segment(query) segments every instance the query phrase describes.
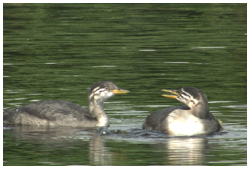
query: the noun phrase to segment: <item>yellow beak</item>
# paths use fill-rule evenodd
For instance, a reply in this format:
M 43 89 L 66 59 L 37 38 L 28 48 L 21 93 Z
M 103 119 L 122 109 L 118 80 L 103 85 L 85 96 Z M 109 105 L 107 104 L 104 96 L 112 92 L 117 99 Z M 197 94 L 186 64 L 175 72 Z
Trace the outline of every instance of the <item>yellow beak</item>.
M 131 92 L 130 91 L 123 89 L 113 89 L 115 90 L 110 90 L 115 94 L 123 94 Z
M 175 95 L 161 95 L 164 97 L 177 99 L 178 93 L 174 92 L 176 91 L 163 89 L 160 91 L 168 92 L 173 94 Z

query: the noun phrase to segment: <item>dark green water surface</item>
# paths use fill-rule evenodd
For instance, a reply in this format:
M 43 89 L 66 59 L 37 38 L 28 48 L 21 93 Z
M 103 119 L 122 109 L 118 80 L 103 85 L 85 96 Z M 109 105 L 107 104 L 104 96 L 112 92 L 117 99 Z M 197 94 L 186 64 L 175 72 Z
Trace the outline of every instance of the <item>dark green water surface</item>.
M 3 165 L 137 165 L 247 165 L 247 10 L 247 4 L 3 4 L 3 109 L 14 108 L 37 101 L 46 100 L 66 100 L 79 104 L 86 108 L 88 103 L 87 98 L 88 90 L 96 81 L 107 80 L 113 82 L 122 88 L 130 90 L 129 94 L 116 96 L 106 102 L 104 106 L 110 122 L 110 128 L 97 131 L 73 128 L 63 128 L 7 127 L 3 127 Z M 208 97 L 210 110 L 215 116 L 223 122 L 223 131 L 214 135 L 205 137 L 171 138 L 164 134 L 158 132 L 141 130 L 142 123 L 149 114 L 156 110 L 182 104 L 175 100 L 161 97 L 161 89 L 177 89 L 185 86 L 194 86 L 204 91 Z

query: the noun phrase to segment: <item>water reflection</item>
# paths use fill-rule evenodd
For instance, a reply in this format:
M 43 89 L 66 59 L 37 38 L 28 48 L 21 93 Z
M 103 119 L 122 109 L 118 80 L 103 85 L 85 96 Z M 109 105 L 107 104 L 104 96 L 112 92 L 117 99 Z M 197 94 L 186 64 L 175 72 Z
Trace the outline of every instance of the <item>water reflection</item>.
M 84 156 L 85 156 L 85 151 L 88 151 L 89 155 L 89 165 L 111 165 L 113 156 L 112 154 L 105 145 L 105 141 L 104 141 L 103 137 L 98 134 L 95 129 L 72 128 L 66 127 L 57 127 L 51 128 L 47 127 L 27 126 L 21 126 L 17 127 L 4 127 L 4 134 L 8 133 L 8 137 L 14 134 L 14 140 L 17 146 L 16 148 L 26 149 L 22 146 L 24 142 L 28 143 L 32 145 L 36 145 L 38 143 L 40 146 L 45 145 L 49 147 L 49 149 L 43 151 L 47 151 L 51 152 L 54 151 L 54 148 L 59 146 L 62 151 L 65 147 L 67 149 L 71 147 L 73 153 L 74 151 L 74 145 L 80 145 L 81 149 L 80 153 L 83 154 L 80 158 L 84 158 L 83 161 L 84 165 L 86 165 Z M 14 147 L 10 147 L 9 151 L 16 151 Z M 46 163 L 42 161 L 39 160 L 39 163 Z M 87 145 L 83 142 L 87 142 L 88 147 L 85 146 Z M 52 160 L 53 163 L 53 159 L 49 159 Z
M 158 163 L 155 157 L 153 159 L 155 164 L 160 165 L 205 165 L 206 161 L 206 153 L 209 147 L 209 142 L 207 136 L 178 137 L 169 137 L 165 134 L 161 133 L 157 131 L 143 130 L 138 130 L 138 129 L 126 134 L 111 134 L 113 138 L 110 139 L 117 139 L 129 142 L 133 144 L 145 144 L 146 146 L 144 152 L 147 157 L 155 156 L 153 154 L 157 153 L 158 159 L 157 157 Z M 137 154 L 133 154 L 133 150 L 126 150 L 131 151 L 130 156 L 139 156 Z M 143 151 L 142 149 L 139 151 Z M 136 157 L 134 158 L 140 158 Z
M 165 147 L 168 153 L 167 160 L 173 165 L 203 165 L 205 161 L 206 150 L 209 146 L 208 145 L 208 140 L 205 138 L 171 138 L 167 140 Z
M 105 142 L 103 138 L 103 137 L 96 133 L 95 132 L 89 142 L 89 156 L 90 164 L 95 165 L 112 165 L 113 154 L 111 153 L 107 147 L 105 147 Z
M 242 164 L 246 164 L 246 153 L 247 144 L 234 138 L 243 138 L 246 142 L 247 132 L 246 88 L 247 80 L 247 35 L 247 3 L 217 4 L 86 4 L 18 4 L 4 3 L 3 8 L 3 32 L 4 36 L 3 45 L 3 75 L 3 108 L 15 108 L 36 100 L 61 99 L 70 101 L 87 106 L 87 93 L 86 86 L 102 79 L 111 80 L 131 90 L 131 94 L 114 100 L 128 100 L 130 105 L 119 108 L 105 105 L 114 129 L 130 130 L 132 127 L 141 128 L 143 121 L 149 113 L 159 109 L 162 104 L 172 106 L 177 103 L 164 100 L 160 97 L 160 89 L 167 87 L 172 88 L 187 86 L 195 86 L 205 90 L 211 102 L 216 101 L 211 108 L 217 118 L 222 120 L 229 134 L 215 137 L 214 144 L 221 148 L 218 153 L 209 152 L 207 161 L 208 165 L 217 161 L 219 165 L 229 165 L 219 161 L 230 160 L 232 165 L 239 164 L 235 160 L 243 160 Z M 27 133 L 23 136 L 28 139 L 34 136 L 37 141 L 59 141 L 68 138 L 68 142 L 79 138 L 81 143 L 88 147 L 88 140 L 94 138 L 88 131 L 69 131 L 69 134 L 43 129 L 38 129 L 39 132 Z M 171 138 L 159 139 L 159 135 L 154 138 L 141 137 L 132 139 L 137 145 L 145 143 L 145 147 L 152 145 L 156 148 L 155 142 L 160 139 L 162 144 L 159 150 L 168 153 L 165 157 L 172 159 L 176 158 L 188 150 L 192 152 L 194 141 L 181 140 L 189 146 L 183 149 Z M 156 156 L 149 163 L 148 158 L 141 158 L 141 164 L 159 164 L 153 162 L 160 159 Z M 22 161 L 16 162 L 17 157 L 14 149 L 9 158 L 15 159 L 15 165 L 23 165 Z M 130 141 L 125 147 L 123 143 L 118 145 L 117 149 L 129 149 L 131 145 Z M 141 149 L 135 145 L 135 156 L 141 155 Z M 6 146 L 13 144 L 11 139 L 6 139 Z M 30 154 L 34 154 L 28 146 L 24 149 Z M 64 158 L 60 153 L 50 158 Z M 26 97 L 28 99 L 19 101 L 13 99 Z M 79 156 L 71 157 L 71 160 L 77 161 Z M 89 155 L 82 150 L 80 156 Z M 130 163 L 129 158 L 124 158 L 125 163 Z M 71 149 L 71 145 L 69 144 L 64 149 Z M 228 101 L 238 101 L 235 103 L 226 103 Z M 151 106 L 146 105 L 159 105 L 159 108 Z M 225 143 L 221 144 L 221 139 L 225 139 Z M 239 105 L 245 105 L 243 110 Z M 154 139 L 153 145 L 150 139 Z M 8 156 L 9 152 L 3 154 Z M 234 144 L 234 149 L 230 146 Z M 104 148 L 104 152 L 109 149 Z
M 90 129 L 83 131 L 79 128 L 61 127 L 56 127 L 52 128 L 45 126 L 20 126 L 18 127 L 4 127 L 4 132 L 7 133 L 11 133 L 15 135 L 18 140 L 22 140 L 40 143 L 59 143 L 66 142 L 64 143 L 75 141 L 78 139 L 85 140 L 89 140 L 91 136 L 90 137 L 89 132 L 91 132 L 95 131 L 94 129 Z
M 17 157 L 22 156 L 23 153 L 19 154 L 17 150 L 22 149 L 22 151 L 31 151 L 30 156 L 24 158 L 29 158 L 41 153 L 44 159 L 37 158 L 37 163 L 50 162 L 57 165 L 65 165 L 74 163 L 74 165 L 112 165 L 195 165 L 207 165 L 207 158 L 210 141 L 213 143 L 213 138 L 217 137 L 220 138 L 229 137 L 231 141 L 234 136 L 224 136 L 229 133 L 219 134 L 211 137 L 168 137 L 166 134 L 155 131 L 148 131 L 137 129 L 128 131 L 112 130 L 107 129 L 101 130 L 89 129 L 60 127 L 54 128 L 27 126 L 21 127 L 4 127 L 4 142 L 5 149 L 4 154 L 9 153 L 15 153 Z M 64 156 L 60 156 L 62 162 L 58 163 L 56 156 L 51 159 L 46 157 L 53 152 L 54 154 L 63 153 L 67 153 L 66 159 Z M 63 159 L 68 160 L 68 157 L 75 158 L 77 162 L 71 161 L 63 161 Z M 14 140 L 10 141 L 7 137 L 13 136 L 14 133 Z M 14 146 L 8 146 L 11 142 L 15 142 Z M 10 159 L 6 158 L 5 160 L 7 164 Z M 122 160 L 127 159 L 126 164 Z M 31 148 L 38 145 L 40 145 L 36 148 Z M 138 161 L 142 161 L 144 163 L 138 163 Z M 238 147 L 237 143 L 234 147 Z M 147 156 L 147 160 L 143 159 Z M 40 150 L 42 146 L 43 151 Z M 237 131 L 235 134 L 239 134 Z M 224 147 L 227 144 L 223 144 Z

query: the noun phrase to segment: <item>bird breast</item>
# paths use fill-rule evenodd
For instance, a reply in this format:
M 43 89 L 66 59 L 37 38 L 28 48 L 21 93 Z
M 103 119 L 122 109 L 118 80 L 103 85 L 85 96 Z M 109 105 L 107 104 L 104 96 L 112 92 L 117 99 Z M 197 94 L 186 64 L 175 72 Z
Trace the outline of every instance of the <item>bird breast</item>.
M 188 136 L 193 135 L 204 134 L 204 127 L 201 120 L 195 116 L 191 114 L 187 111 L 183 111 L 181 112 L 177 110 L 172 112 L 171 112 L 167 118 L 166 118 L 168 126 L 167 127 L 169 135 L 178 136 Z

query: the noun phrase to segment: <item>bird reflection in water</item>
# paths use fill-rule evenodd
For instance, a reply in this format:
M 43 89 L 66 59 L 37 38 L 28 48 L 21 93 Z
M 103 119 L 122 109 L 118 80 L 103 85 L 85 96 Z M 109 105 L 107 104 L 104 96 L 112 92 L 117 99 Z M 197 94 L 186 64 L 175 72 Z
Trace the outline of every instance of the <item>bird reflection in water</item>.
M 208 150 L 208 142 L 207 138 L 197 137 L 192 137 L 190 138 L 169 138 L 165 146 L 168 153 L 167 159 L 170 163 L 172 165 L 203 165 L 205 161 L 206 151 L 207 148 Z
M 109 151 L 108 147 L 105 146 L 105 142 L 102 136 L 97 133 L 93 133 L 92 137 L 89 142 L 89 160 L 91 165 L 112 165 L 113 159 L 113 154 Z

